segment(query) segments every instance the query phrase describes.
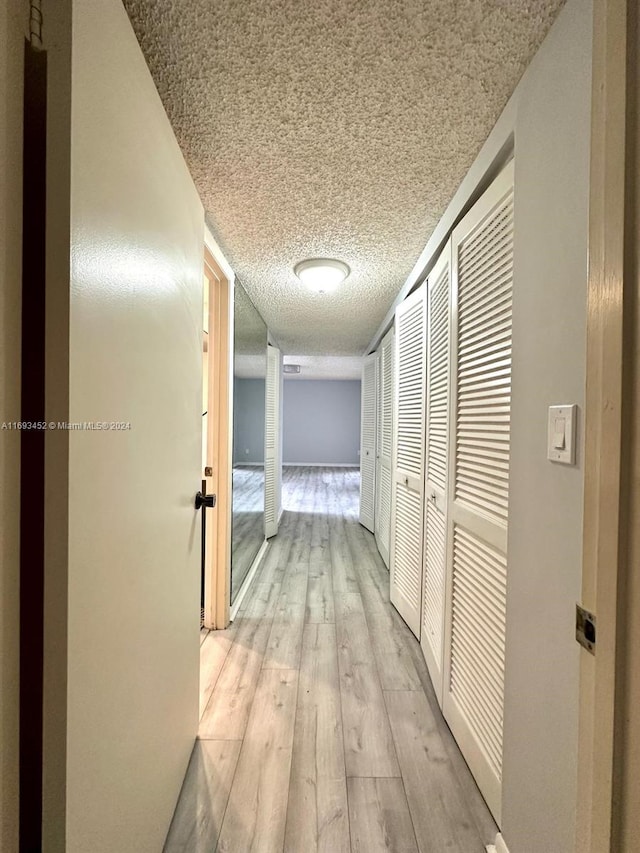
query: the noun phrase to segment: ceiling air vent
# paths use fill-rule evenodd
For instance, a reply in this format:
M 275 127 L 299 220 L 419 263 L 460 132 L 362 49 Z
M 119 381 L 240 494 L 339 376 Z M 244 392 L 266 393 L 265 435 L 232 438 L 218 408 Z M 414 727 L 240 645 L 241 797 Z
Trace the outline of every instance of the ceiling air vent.
M 300 365 L 296 364 L 283 364 L 283 372 L 286 374 L 300 374 Z

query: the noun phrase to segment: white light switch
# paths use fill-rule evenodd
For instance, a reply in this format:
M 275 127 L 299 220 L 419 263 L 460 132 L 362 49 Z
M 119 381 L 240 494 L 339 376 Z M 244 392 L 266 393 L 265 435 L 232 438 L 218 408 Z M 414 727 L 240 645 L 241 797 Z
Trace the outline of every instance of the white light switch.
M 555 449 L 561 450 L 565 449 L 566 441 L 565 437 L 566 421 L 564 418 L 555 418 L 554 430 L 553 447 Z
M 575 440 L 577 407 L 574 403 L 570 405 L 554 406 L 549 407 L 548 424 L 548 447 L 547 458 L 552 461 L 571 465 L 575 464 Z

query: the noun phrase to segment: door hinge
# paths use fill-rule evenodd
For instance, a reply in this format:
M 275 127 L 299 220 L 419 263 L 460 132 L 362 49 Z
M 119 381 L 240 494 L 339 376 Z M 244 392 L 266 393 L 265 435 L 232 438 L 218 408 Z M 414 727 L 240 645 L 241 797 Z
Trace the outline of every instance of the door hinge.
M 577 604 L 576 607 L 576 641 L 594 656 L 596 652 L 596 616 Z

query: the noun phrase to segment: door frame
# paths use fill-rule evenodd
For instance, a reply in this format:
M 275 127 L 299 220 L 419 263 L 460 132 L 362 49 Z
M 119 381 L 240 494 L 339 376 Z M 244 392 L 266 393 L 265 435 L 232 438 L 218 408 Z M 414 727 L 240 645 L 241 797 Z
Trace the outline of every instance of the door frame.
M 632 0 L 597 0 L 594 4 L 588 292 L 587 297 L 587 375 L 585 417 L 585 462 L 582 605 L 597 616 L 596 655 L 581 649 L 579 742 L 576 852 L 631 851 L 629 826 L 638 797 L 640 721 L 632 693 L 637 686 L 640 591 L 636 573 L 640 554 L 640 396 L 639 305 L 637 228 L 640 152 L 638 46 L 638 13 Z
M 206 478 L 207 492 L 216 494 L 216 508 L 208 510 L 204 506 L 202 512 L 208 512 L 205 540 L 205 554 L 204 627 L 211 629 L 222 629 L 227 627 L 230 618 L 231 554 L 232 440 L 232 362 L 231 349 L 233 338 L 233 275 L 226 271 L 209 246 L 204 246 L 204 277 L 209 283 L 209 316 L 207 430 L 207 447 L 212 449 L 206 460 L 212 464 L 212 474 Z

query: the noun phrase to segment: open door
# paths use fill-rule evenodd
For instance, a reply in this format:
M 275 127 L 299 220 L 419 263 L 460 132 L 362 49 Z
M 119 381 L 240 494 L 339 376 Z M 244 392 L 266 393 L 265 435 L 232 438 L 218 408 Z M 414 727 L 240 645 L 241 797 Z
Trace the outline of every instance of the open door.
M 202 481 L 202 365 L 203 209 L 122 3 L 109 0 L 52 5 L 46 22 L 51 76 L 47 160 L 57 165 L 47 176 L 47 420 L 59 425 L 45 434 L 45 653 L 43 755 L 43 850 L 156 853 L 162 849 L 197 733 L 199 664 L 200 516 L 193 503 Z
M 204 584 L 203 595 L 203 616 L 204 626 L 211 629 L 225 628 L 229 621 L 230 584 L 231 498 L 230 379 L 230 345 L 231 283 L 209 249 L 205 247 L 204 274 L 205 300 L 208 307 L 205 393 L 207 398 L 204 410 L 206 416 L 203 440 L 203 468 L 202 475 L 207 495 L 215 495 L 215 507 L 203 506 L 202 511 L 206 514 L 203 528 L 205 533 L 203 567 Z

